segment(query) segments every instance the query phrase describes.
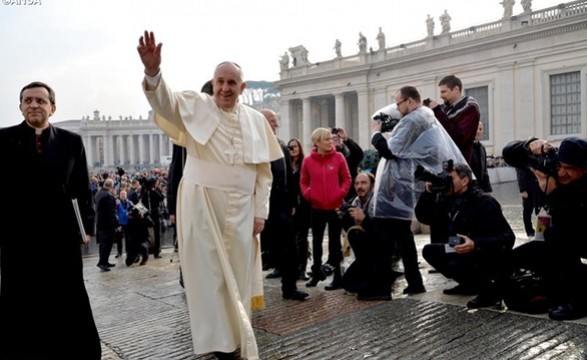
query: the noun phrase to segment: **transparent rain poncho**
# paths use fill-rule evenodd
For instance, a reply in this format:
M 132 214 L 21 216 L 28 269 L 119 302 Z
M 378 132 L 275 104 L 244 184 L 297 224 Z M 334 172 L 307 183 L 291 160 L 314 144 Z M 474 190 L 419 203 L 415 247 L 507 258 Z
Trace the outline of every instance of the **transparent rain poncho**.
M 461 152 L 429 108 L 423 106 L 416 109 L 402 118 L 398 111 L 396 104 L 391 104 L 375 112 L 374 116 L 382 112 L 390 115 L 394 118 L 401 118 L 399 122 L 389 134 L 387 145 L 394 157 L 390 159 L 381 158 L 377 168 L 374 193 L 369 212 L 369 216 L 377 218 L 390 218 L 412 220 L 416 203 L 420 195 L 424 190 L 424 182 L 415 179 L 414 173 L 418 165 L 433 173 L 440 173 L 443 169 L 443 162 L 453 160 L 454 164 L 466 162 Z

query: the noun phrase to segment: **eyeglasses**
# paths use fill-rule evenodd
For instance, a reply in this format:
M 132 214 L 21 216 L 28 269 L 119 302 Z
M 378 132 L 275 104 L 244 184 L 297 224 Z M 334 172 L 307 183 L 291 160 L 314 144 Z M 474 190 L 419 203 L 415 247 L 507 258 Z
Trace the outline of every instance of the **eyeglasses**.
M 408 98 L 406 98 L 398 102 L 396 102 L 396 106 L 399 107 L 399 105 L 407 101 L 408 100 L 410 99 Z

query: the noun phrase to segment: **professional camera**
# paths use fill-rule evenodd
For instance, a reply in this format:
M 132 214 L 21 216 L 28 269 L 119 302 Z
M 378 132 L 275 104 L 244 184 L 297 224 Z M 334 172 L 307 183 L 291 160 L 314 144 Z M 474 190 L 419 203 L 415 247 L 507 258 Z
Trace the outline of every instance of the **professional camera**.
M 554 147 L 550 147 L 544 154 L 539 156 L 531 154 L 528 157 L 528 166 L 534 169 L 542 172 L 548 175 L 553 176 L 557 176 L 559 162 L 557 153 L 558 149 Z
M 392 131 L 395 126 L 397 125 L 400 120 L 400 119 L 393 118 L 392 116 L 383 112 L 380 112 L 380 113 L 374 116 L 373 115 L 373 120 L 378 121 L 381 123 L 381 132 L 388 132 Z
M 331 132 L 333 133 L 331 134 L 338 134 L 339 130 L 339 128 L 333 127 Z
M 431 99 L 429 98 L 427 98 L 422 101 L 423 105 L 428 107 L 430 105 L 431 101 Z
M 452 177 L 451 172 L 452 172 L 454 163 L 452 159 L 443 162 L 443 170 L 439 173 L 435 174 L 426 170 L 425 168 L 420 165 L 418 165 L 415 171 L 414 175 L 417 180 L 427 181 L 431 183 L 431 191 L 439 193 L 443 192 L 449 189 L 452 184 Z
M 353 203 L 345 202 L 340 206 L 340 207 L 338 210 L 338 215 L 341 219 L 345 217 L 344 216 L 348 214 L 350 208 L 355 207 L 351 204 Z
M 123 168 L 121 167 L 117 167 L 117 173 L 121 178 L 125 173 L 125 172 Z

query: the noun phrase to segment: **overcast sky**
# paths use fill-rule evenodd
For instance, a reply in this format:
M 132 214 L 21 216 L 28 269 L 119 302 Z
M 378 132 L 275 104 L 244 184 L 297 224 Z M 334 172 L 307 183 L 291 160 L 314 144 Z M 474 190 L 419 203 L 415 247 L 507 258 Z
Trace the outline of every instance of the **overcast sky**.
M 332 59 L 335 54 L 333 48 L 336 38 L 342 42 L 342 56 L 349 56 L 358 53 L 358 35 L 361 31 L 367 38 L 369 47 L 378 48 L 376 37 L 380 26 L 385 34 L 388 47 L 419 40 L 427 36 L 425 19 L 429 13 L 436 21 L 435 35 L 441 28 L 438 18 L 446 9 L 452 18 L 451 31 L 499 20 L 504 12 L 499 0 L 414 0 L 410 1 L 370 0 L 210 0 L 129 1 L 115 0 L 2 0 L 0 7 L 0 127 L 16 124 L 23 120 L 17 104 L 19 92 L 24 85 L 37 80 L 46 82 L 55 89 L 57 96 L 57 110 L 51 121 L 79 119 L 98 110 L 104 115 L 118 119 L 120 115 L 146 118 L 149 108 L 141 89 L 143 68 L 136 50 L 138 39 L 145 29 L 154 31 L 157 41 L 164 43 L 162 70 L 167 81 L 174 90 L 197 89 L 212 76 L 214 66 L 225 59 L 239 63 L 244 70 L 246 79 L 273 81 L 279 80 L 279 59 L 289 47 L 304 45 L 309 52 L 309 62 L 318 62 Z M 531 9 L 538 10 L 557 5 L 562 0 L 533 0 Z M 516 0 L 513 15 L 522 13 L 521 0 Z

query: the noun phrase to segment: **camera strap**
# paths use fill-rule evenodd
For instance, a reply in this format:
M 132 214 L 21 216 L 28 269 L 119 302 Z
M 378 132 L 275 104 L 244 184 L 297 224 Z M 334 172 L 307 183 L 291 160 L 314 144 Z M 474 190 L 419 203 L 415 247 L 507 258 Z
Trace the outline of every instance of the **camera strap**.
M 456 230 L 454 224 L 457 217 L 460 211 L 458 208 L 457 210 L 453 212 L 449 212 L 448 215 L 449 220 L 448 225 L 448 234 L 451 235 L 456 235 Z

